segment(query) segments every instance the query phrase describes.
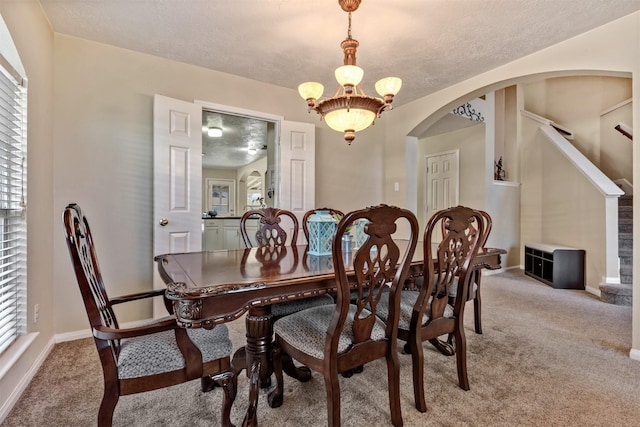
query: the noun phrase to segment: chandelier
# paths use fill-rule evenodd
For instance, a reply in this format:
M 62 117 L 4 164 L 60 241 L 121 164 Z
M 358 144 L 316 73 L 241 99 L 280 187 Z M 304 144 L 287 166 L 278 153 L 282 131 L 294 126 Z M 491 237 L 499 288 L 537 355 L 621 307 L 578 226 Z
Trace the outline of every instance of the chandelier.
M 364 70 L 356 65 L 356 52 L 359 42 L 351 37 L 351 12 L 357 10 L 361 0 L 338 0 L 341 7 L 349 15 L 347 38 L 341 42 L 341 47 L 344 53 L 344 65 L 335 69 L 335 76 L 339 85 L 333 97 L 318 101 L 324 90 L 323 85 L 317 82 L 307 82 L 299 85 L 298 90 L 301 97 L 307 101 L 308 111 L 315 110 L 331 129 L 344 133 L 344 137 L 350 146 L 355 137 L 355 132 L 363 130 L 371 126 L 386 108 L 392 109 L 393 98 L 401 88 L 402 82 L 400 78 L 394 77 L 389 77 L 379 80 L 375 85 L 376 90 L 382 98 L 371 97 L 366 95 L 360 84 L 364 74 Z

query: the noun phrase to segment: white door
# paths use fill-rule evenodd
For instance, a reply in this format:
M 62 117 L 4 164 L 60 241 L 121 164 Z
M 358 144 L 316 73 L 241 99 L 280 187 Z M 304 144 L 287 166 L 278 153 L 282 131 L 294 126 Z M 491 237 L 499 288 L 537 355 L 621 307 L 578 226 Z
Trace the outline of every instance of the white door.
M 202 110 L 199 105 L 158 95 L 154 95 L 154 211 L 153 215 L 154 227 L 154 256 L 171 252 L 189 252 L 202 250 L 202 133 Z M 157 298 L 154 302 L 154 317 L 160 317 L 167 314 L 161 299 Z M 166 286 L 154 267 L 154 288 L 161 289 Z
M 315 130 L 314 124 L 288 121 L 282 121 L 280 144 L 280 162 L 279 166 L 280 174 L 280 191 L 278 191 L 276 207 L 292 211 L 298 219 L 299 224 L 302 228 L 302 218 L 305 212 L 315 208 Z M 300 228 L 298 232 L 298 244 L 306 244 L 304 234 Z M 286 230 L 291 235 L 292 230 Z
M 459 152 L 457 151 L 426 156 L 426 162 L 427 168 L 426 175 L 425 198 L 426 204 L 425 208 L 427 221 L 437 211 L 458 205 L 459 192 L 458 165 L 458 156 Z M 433 234 L 437 242 L 441 240 L 439 231 Z

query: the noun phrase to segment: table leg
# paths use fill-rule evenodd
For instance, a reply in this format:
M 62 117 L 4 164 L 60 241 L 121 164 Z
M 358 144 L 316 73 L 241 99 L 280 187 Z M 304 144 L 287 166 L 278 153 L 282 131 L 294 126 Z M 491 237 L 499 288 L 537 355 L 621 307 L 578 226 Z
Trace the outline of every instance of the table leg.
M 249 401 L 248 408 L 241 426 L 246 427 L 257 426 L 257 408 L 259 396 L 259 387 L 269 387 L 272 368 L 270 361 L 272 326 L 270 307 L 255 307 L 248 312 L 246 318 L 246 345 L 238 349 L 234 354 L 232 364 L 237 375 L 244 369 L 249 379 Z
M 259 375 L 261 388 L 267 388 L 271 383 L 272 365 L 270 361 L 271 355 L 272 317 L 269 306 L 251 308 L 246 316 L 246 341 L 247 341 L 245 354 L 246 358 L 246 367 L 252 367 L 256 358 L 260 363 L 260 368 Z
M 250 382 L 249 405 L 242 424 L 243 427 L 255 427 L 258 425 L 257 418 L 257 410 L 259 390 L 259 377 L 261 366 L 259 359 L 255 359 L 250 369 L 246 369 L 250 378 Z
M 260 388 L 270 387 L 273 370 L 271 359 L 273 328 L 273 320 L 269 306 L 253 307 L 248 312 L 246 318 L 246 335 L 247 343 L 244 352 L 246 360 L 244 367 L 246 368 L 251 367 L 255 360 L 259 360 L 261 365 L 260 372 Z M 303 382 L 307 381 L 311 379 L 311 371 L 306 367 L 302 366 L 298 367 L 294 365 L 290 358 L 283 360 L 283 369 L 285 373 L 291 377 Z

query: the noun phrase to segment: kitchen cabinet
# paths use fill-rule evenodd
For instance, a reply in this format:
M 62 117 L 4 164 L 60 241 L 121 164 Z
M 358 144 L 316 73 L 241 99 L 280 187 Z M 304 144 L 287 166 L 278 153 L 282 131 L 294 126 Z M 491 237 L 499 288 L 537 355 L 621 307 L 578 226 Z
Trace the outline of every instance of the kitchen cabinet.
M 240 230 L 240 218 L 235 217 L 233 218 L 209 218 L 203 219 L 204 224 L 203 229 L 203 250 L 207 251 L 220 250 L 231 250 L 242 249 L 245 247 Z M 256 246 L 255 235 L 258 229 L 259 224 L 257 219 L 249 219 L 247 222 L 247 231 L 252 243 L 252 246 Z

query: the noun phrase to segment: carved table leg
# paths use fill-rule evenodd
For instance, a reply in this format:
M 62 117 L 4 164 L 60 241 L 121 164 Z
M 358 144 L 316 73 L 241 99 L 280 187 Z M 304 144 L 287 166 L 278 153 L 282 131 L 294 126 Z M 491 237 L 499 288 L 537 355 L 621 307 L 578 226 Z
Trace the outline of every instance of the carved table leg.
M 272 317 L 269 306 L 251 308 L 246 316 L 246 338 L 247 342 L 245 351 L 247 368 L 252 366 L 255 359 L 260 360 L 260 387 L 265 388 L 271 385 L 272 366 L 270 362 L 272 329 Z
M 257 409 L 259 393 L 259 382 L 261 366 L 259 359 L 255 359 L 250 366 L 250 369 L 247 369 L 247 373 L 250 379 L 250 388 L 248 409 L 242 424 L 243 427 L 255 427 L 258 425 L 257 418 Z

